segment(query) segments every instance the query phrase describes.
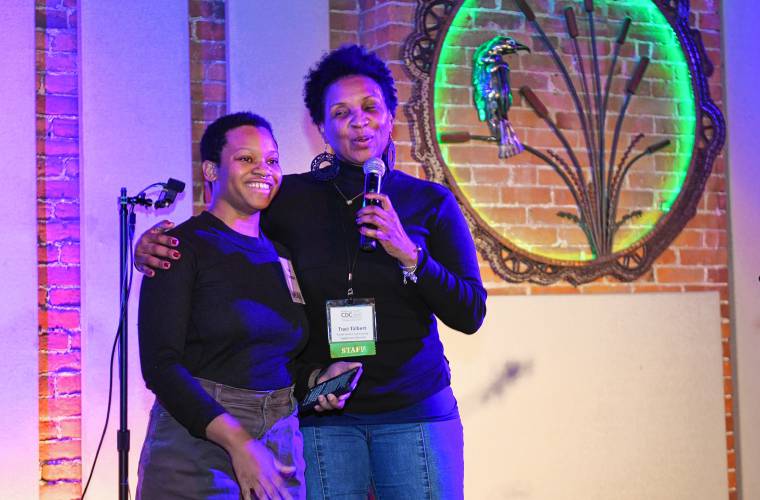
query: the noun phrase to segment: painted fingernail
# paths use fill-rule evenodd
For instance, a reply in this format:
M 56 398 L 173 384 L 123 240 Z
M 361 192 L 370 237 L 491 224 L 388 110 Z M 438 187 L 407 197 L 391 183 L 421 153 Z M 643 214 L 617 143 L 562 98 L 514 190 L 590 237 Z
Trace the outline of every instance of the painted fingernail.
M 173 251 L 171 254 L 172 258 L 177 259 L 181 258 L 180 257 L 180 252 L 176 251 Z
M 170 265 L 170 263 L 168 262 L 162 262 L 161 266 L 165 269 L 169 269 Z
M 179 242 L 178 239 L 174 238 L 171 239 L 171 244 L 174 246 L 178 245 Z

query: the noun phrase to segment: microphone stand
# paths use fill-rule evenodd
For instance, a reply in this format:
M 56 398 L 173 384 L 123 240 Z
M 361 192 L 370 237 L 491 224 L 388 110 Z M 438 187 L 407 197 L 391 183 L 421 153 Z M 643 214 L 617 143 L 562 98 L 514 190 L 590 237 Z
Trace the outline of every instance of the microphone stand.
M 120 316 L 118 333 L 119 339 L 119 349 L 118 353 L 120 385 L 120 425 L 117 434 L 118 466 L 118 484 L 119 500 L 128 500 L 129 496 L 128 467 L 128 462 L 130 442 L 130 432 L 127 425 L 127 411 L 128 395 L 127 391 L 128 327 L 127 321 L 128 317 L 127 299 L 128 295 L 129 245 L 129 225 L 128 221 L 130 212 L 134 220 L 133 205 L 127 195 L 126 188 L 122 187 L 120 192 L 119 203 L 120 238 Z
M 164 186 L 164 183 L 157 183 L 150 186 L 134 197 L 128 197 L 125 186 L 121 188 L 119 199 L 120 243 L 120 315 L 118 332 L 119 344 L 118 356 L 120 387 L 120 424 L 117 433 L 118 467 L 118 500 L 129 500 L 129 467 L 130 433 L 128 426 L 128 377 L 128 300 L 131 282 L 129 275 L 131 268 L 130 258 L 131 252 L 130 247 L 135 228 L 135 219 L 134 206 L 139 205 L 150 207 L 154 204 L 144 193 L 153 186 Z

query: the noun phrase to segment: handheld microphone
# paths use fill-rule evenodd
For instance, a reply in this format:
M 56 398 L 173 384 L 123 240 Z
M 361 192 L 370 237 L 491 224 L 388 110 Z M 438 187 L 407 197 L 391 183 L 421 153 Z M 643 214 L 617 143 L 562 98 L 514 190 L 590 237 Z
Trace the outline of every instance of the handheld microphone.
M 164 208 L 169 206 L 175 201 L 177 194 L 182 193 L 185 188 L 185 183 L 172 178 L 170 178 L 163 186 L 163 188 L 158 198 L 154 204 L 154 208 Z
M 364 190 L 365 195 L 368 193 L 381 193 L 381 181 L 386 169 L 384 162 L 379 158 L 371 158 L 363 164 L 363 170 L 365 175 Z M 360 249 L 366 252 L 371 252 L 375 250 L 378 242 L 374 239 L 361 234 L 360 237 Z M 367 199 L 366 196 L 363 200 L 363 207 L 370 205 L 380 205 L 379 200 Z M 367 227 L 375 227 L 373 226 L 367 225 Z

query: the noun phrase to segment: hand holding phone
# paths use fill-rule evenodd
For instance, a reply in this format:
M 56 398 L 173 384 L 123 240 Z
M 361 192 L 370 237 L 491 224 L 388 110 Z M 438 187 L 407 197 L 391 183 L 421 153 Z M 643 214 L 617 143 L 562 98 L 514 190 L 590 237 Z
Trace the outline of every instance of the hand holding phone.
M 315 410 L 319 411 L 335 409 L 342 409 L 345 398 L 338 398 L 349 393 L 354 389 L 362 372 L 362 366 L 358 365 L 331 378 L 319 383 L 309 390 L 304 398 L 299 405 L 300 412 Z M 331 403 L 327 396 L 331 394 L 337 398 L 339 404 Z M 328 407 L 320 402 L 320 396 L 323 396 L 323 401 L 328 402 Z M 331 368 L 335 365 L 347 363 L 339 362 L 331 366 Z

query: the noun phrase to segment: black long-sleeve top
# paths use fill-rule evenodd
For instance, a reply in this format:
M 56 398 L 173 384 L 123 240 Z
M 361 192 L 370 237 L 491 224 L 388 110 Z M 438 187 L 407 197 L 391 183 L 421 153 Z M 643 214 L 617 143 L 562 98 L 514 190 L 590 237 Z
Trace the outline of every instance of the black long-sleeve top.
M 415 178 L 399 171 L 391 171 L 384 176 L 382 191 L 388 195 L 409 237 L 422 249 L 417 270 L 418 282 L 404 285 L 398 261 L 386 253 L 379 244 L 374 253 L 357 252 L 359 236 L 354 214 L 361 207 L 361 196 L 349 207 L 332 181 L 318 181 L 310 173 L 285 176 L 280 192 L 262 219 L 263 228 L 274 239 L 285 245 L 291 252 L 305 299 L 311 337 L 300 357 L 305 366 L 326 366 L 331 363 L 327 338 L 326 300 L 346 298 L 349 262 L 357 255 L 353 276 L 354 298 L 375 298 L 378 336 L 376 355 L 346 359 L 363 362 L 364 370 L 361 380 L 345 407 L 346 413 L 380 413 L 410 406 L 436 393 L 450 384 L 449 369 L 437 331 L 435 315 L 448 326 L 468 334 L 476 331 L 484 319 L 486 308 L 486 292 L 482 285 L 473 241 L 465 220 L 451 192 L 443 186 Z M 335 183 L 347 199 L 363 191 L 364 176 L 360 167 L 343 165 Z
M 272 390 L 292 385 L 291 362 L 305 344 L 308 331 L 303 306 L 293 302 L 284 277 L 278 253 L 283 254 L 284 250 L 262 235 L 258 238 L 243 235 L 232 230 L 209 212 L 203 212 L 168 232 L 179 239 L 182 258 L 174 262 L 169 270 L 158 270 L 153 278 L 143 278 L 140 294 L 138 333 L 142 373 L 148 387 L 168 411 L 196 437 L 205 437 L 205 429 L 214 418 L 224 412 L 224 408 L 206 393 L 194 377 L 203 378 L 234 387 L 256 390 Z

